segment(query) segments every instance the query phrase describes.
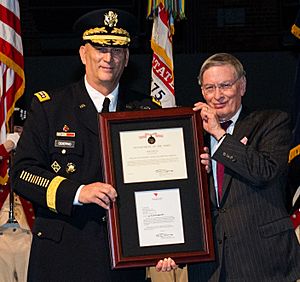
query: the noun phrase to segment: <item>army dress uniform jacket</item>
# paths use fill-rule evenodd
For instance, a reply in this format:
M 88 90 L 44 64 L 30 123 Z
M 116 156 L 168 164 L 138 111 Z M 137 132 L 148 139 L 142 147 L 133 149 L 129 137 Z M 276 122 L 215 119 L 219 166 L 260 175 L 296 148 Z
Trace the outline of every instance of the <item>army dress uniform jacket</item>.
M 99 181 L 103 183 L 98 126 L 98 114 L 94 105 L 87 92 L 83 80 L 51 93 L 40 92 L 34 97 L 22 136 L 19 142 L 12 171 L 12 178 L 15 190 L 21 195 L 33 202 L 36 210 L 36 219 L 33 231 L 33 241 L 31 250 L 28 281 L 101 281 L 105 282 L 114 281 L 144 281 L 145 274 L 143 269 L 110 271 L 109 252 L 107 238 L 106 224 L 103 220 L 105 215 L 105 210 L 95 204 L 73 205 L 75 194 L 80 185 Z M 142 102 L 129 103 L 132 93 L 124 94 L 120 86 L 117 110 L 124 110 L 127 104 L 131 108 L 141 108 Z M 158 107 L 155 103 L 149 102 L 145 108 Z
M 189 282 L 207 281 L 214 282 L 224 281 L 229 282 L 291 282 L 300 278 L 300 247 L 297 241 L 293 226 L 285 206 L 285 195 L 287 164 L 291 138 L 288 115 L 282 112 L 269 110 L 249 113 L 244 107 L 235 126 L 232 136 L 227 135 L 213 156 L 214 159 L 223 163 L 225 167 L 221 202 L 218 208 L 212 174 L 209 185 L 213 223 L 216 260 L 212 262 L 189 265 Z M 240 141 L 244 139 L 244 144 Z

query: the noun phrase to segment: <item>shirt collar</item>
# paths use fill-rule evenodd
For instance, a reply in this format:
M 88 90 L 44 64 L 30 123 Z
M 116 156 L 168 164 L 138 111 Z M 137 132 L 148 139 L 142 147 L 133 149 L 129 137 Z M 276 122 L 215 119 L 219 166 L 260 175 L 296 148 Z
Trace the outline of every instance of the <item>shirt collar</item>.
M 238 119 L 242 109 L 242 104 L 240 107 L 233 117 L 229 119 L 232 121 L 232 125 L 231 123 L 230 127 L 234 127 Z M 221 121 L 224 122 L 226 121 Z
M 87 81 L 86 77 L 85 75 L 84 80 L 85 86 L 89 95 L 95 106 L 98 112 L 101 112 L 104 99 L 107 97 L 111 100 L 109 107 L 110 112 L 116 111 L 118 97 L 119 87 L 119 83 L 116 87 L 111 93 L 106 96 L 101 93 L 92 87 Z

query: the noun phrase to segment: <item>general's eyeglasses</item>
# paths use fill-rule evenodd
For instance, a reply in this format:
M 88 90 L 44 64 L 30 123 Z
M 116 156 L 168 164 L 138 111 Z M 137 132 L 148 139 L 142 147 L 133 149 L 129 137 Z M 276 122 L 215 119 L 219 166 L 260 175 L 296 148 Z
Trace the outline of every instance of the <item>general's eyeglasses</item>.
M 232 88 L 237 82 L 241 77 L 238 77 L 238 78 L 231 82 L 224 82 L 217 84 L 205 84 L 201 86 L 201 88 L 205 95 L 206 94 L 211 94 L 215 93 L 215 92 L 217 88 L 221 91 L 225 91 L 233 89 Z

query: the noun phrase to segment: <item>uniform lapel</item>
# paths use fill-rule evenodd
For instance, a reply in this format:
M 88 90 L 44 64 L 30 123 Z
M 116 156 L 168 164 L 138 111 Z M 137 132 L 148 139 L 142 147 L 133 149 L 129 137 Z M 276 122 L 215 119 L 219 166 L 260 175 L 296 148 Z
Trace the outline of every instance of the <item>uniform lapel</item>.
M 117 109 L 115 110 L 120 111 L 124 111 L 126 108 L 126 98 L 128 99 L 125 88 L 120 84 L 119 87 L 118 100 L 117 105 Z
M 74 85 L 74 95 L 75 99 L 74 110 L 76 117 L 80 123 L 94 133 L 98 135 L 98 114 L 96 109 L 90 97 L 87 92 L 86 88 L 85 88 L 83 80 Z

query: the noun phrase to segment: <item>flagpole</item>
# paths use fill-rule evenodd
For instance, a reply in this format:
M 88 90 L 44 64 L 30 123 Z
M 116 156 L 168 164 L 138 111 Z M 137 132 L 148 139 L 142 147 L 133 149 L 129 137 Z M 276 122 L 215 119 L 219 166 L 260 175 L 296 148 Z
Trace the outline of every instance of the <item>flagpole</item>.
M 17 220 L 16 220 L 14 212 L 14 190 L 9 178 L 9 180 L 8 181 L 10 189 L 9 202 L 9 216 L 8 221 L 7 223 L 11 226 L 16 227 L 20 227 Z M 14 121 L 13 114 L 10 120 L 10 125 L 9 132 L 13 132 L 14 130 Z M 9 161 L 9 170 L 10 170 L 12 166 L 13 154 L 13 149 L 10 154 Z

